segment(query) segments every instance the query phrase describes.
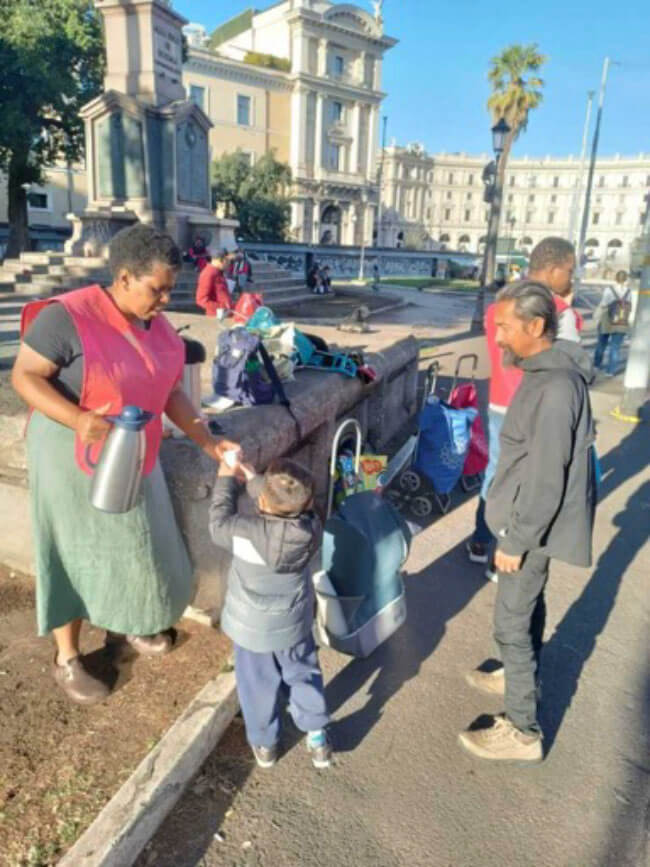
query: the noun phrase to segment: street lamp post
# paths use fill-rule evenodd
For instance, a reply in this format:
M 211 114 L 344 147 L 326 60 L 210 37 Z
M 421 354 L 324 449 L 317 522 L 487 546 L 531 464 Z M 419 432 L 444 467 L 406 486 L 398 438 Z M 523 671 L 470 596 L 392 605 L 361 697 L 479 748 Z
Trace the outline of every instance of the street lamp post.
M 511 261 L 514 251 L 515 244 L 514 231 L 515 222 L 516 222 L 514 215 L 507 221 L 510 226 L 510 235 L 508 247 L 508 251 L 506 265 L 506 273 L 509 278 L 510 273 Z
M 487 165 L 483 173 L 483 180 L 486 186 L 484 199 L 490 206 L 487 241 L 485 246 L 483 263 L 481 273 L 480 285 L 472 321 L 472 330 L 481 332 L 483 328 L 483 322 L 486 285 L 492 284 L 494 280 L 502 189 L 499 180 L 499 161 L 504 148 L 506 139 L 511 129 L 503 117 L 492 128 L 493 150 L 495 154 L 495 161 Z
M 360 252 L 360 261 L 358 277 L 358 282 L 363 284 L 364 280 L 365 260 L 365 207 L 366 201 L 365 197 L 362 197 L 361 202 L 361 229 Z M 359 217 L 355 211 L 353 211 L 350 218 L 355 230 L 355 237 L 356 235 L 356 227 Z

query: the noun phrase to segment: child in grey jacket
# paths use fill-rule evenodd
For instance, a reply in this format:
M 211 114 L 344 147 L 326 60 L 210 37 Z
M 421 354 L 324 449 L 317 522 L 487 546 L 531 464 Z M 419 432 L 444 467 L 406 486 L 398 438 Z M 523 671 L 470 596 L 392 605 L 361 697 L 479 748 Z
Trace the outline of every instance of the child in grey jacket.
M 312 630 L 314 603 L 309 563 L 319 544 L 322 527 L 313 510 L 314 481 L 310 473 L 292 460 L 282 459 L 273 461 L 263 476 L 256 476 L 235 461 L 221 461 L 210 507 L 210 532 L 215 545 L 233 552 L 221 627 L 234 643 L 237 687 L 248 740 L 258 765 L 269 769 L 278 758 L 282 691 L 288 691 L 290 711 L 297 727 L 307 733 L 307 746 L 315 768 L 330 766 L 331 749 L 326 730 L 329 720 L 324 697 L 323 680 Z M 249 478 L 248 491 L 256 501 L 257 515 L 239 514 L 237 503 L 239 488 L 238 479 L 245 471 Z

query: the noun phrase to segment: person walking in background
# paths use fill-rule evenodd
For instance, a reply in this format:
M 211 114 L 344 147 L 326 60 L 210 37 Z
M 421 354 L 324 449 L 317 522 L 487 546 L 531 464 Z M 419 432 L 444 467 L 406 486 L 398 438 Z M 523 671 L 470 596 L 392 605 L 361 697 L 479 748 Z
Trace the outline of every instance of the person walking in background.
M 496 468 L 499 456 L 499 439 L 504 417 L 522 379 L 521 369 L 503 364 L 501 351 L 496 342 L 495 305 L 491 305 L 486 312 L 485 329 L 491 372 L 489 388 L 488 432 L 489 461 L 485 472 L 477 509 L 474 534 L 466 546 L 470 562 L 488 565 L 493 538 L 485 519 L 485 504 L 488 490 Z M 582 318 L 571 306 L 572 280 L 576 260 L 573 246 L 563 238 L 549 237 L 542 240 L 534 249 L 531 255 L 529 280 L 541 283 L 551 289 L 558 317 L 558 337 L 575 341 L 580 341 L 580 332 L 583 326 Z M 496 580 L 496 571 L 490 566 L 485 575 L 490 580 Z
M 628 283 L 628 273 L 621 269 L 616 275 L 616 286 L 610 286 L 605 288 L 599 305 L 593 317 L 598 325 L 598 340 L 593 363 L 598 371 L 602 369 L 605 352 L 609 344 L 609 356 L 606 372 L 608 376 L 615 376 L 618 370 L 620 351 L 624 339 L 630 328 L 632 307 L 631 300 L 631 290 Z
M 375 261 L 372 267 L 372 287 L 373 291 L 378 292 L 380 288 L 380 272 L 379 265 L 377 261 Z
M 204 268 L 199 275 L 196 292 L 196 304 L 205 310 L 207 316 L 222 319 L 233 309 L 232 301 L 224 273 L 225 264 L 223 258 L 218 258 Z
M 210 532 L 214 544 L 231 552 L 233 557 L 220 627 L 234 642 L 237 687 L 248 740 L 258 765 L 264 768 L 271 768 L 278 759 L 283 694 L 288 693 L 290 711 L 297 728 L 307 734 L 307 747 L 315 767 L 326 768 L 330 765 L 331 749 L 326 730 L 329 721 L 318 654 L 312 633 L 314 600 L 309 563 L 320 542 L 322 526 L 313 509 L 314 481 L 309 471 L 287 458 L 271 462 L 263 476 L 257 478 L 249 468 L 221 462 L 210 509 Z M 248 477 L 248 492 L 256 500 L 257 515 L 238 514 L 238 471 Z
M 235 255 L 233 263 L 233 273 L 235 288 L 239 293 L 247 291 L 249 282 L 252 282 L 252 268 L 244 250 L 238 248 Z
M 494 619 L 494 635 L 504 667 L 488 674 L 476 669 L 468 678 L 470 684 L 488 693 L 505 695 L 505 713 L 496 716 L 490 728 L 463 731 L 458 737 L 463 748 L 476 757 L 494 761 L 534 763 L 543 759 L 542 736 L 537 714 L 538 674 L 546 611 L 544 595 L 551 557 L 582 568 L 591 565 L 592 532 L 596 500 L 594 429 L 588 387 L 594 377 L 589 355 L 575 342 L 557 339 L 558 318 L 553 296 L 544 285 L 526 279 L 505 288 L 498 294 L 495 313 L 496 341 L 506 357 L 523 371 L 523 378 L 503 421 L 499 461 L 487 497 L 486 520 L 498 543 L 494 559 L 499 577 Z

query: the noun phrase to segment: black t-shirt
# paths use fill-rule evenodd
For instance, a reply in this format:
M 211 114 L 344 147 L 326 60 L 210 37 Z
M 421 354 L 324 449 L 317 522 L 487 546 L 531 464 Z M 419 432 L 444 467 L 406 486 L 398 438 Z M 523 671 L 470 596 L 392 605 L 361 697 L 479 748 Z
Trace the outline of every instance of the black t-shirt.
M 83 381 L 83 353 L 80 339 L 73 321 L 63 304 L 55 303 L 45 307 L 30 326 L 23 340 L 32 349 L 59 367 L 58 374 L 50 380 L 56 389 L 69 400 L 77 404 L 79 403 Z

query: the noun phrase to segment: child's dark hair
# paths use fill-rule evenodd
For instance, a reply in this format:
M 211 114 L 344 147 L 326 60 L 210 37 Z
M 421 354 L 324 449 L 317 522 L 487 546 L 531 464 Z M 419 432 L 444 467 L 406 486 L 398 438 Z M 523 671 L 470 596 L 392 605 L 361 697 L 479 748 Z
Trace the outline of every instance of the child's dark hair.
M 293 517 L 302 514 L 311 504 L 314 494 L 314 480 L 312 474 L 300 464 L 285 458 L 280 458 L 271 462 L 264 475 L 264 480 L 262 491 L 267 509 L 270 513 L 288 517 Z

